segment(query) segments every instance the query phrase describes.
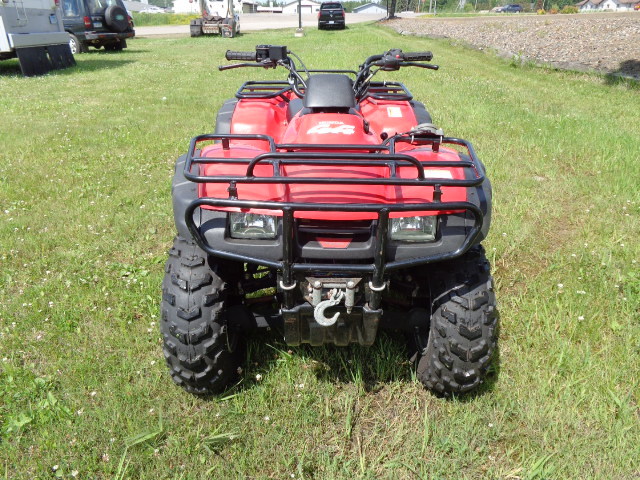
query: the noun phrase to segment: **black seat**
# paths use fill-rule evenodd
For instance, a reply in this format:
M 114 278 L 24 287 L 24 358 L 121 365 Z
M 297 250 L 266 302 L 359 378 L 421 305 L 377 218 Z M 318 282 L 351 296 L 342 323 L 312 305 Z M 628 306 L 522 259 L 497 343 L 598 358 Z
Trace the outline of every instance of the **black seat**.
M 356 107 L 355 96 L 353 90 L 353 82 L 348 76 L 340 74 L 317 74 L 309 77 L 303 103 L 304 107 L 316 112 L 321 111 L 335 111 L 348 113 L 350 109 Z

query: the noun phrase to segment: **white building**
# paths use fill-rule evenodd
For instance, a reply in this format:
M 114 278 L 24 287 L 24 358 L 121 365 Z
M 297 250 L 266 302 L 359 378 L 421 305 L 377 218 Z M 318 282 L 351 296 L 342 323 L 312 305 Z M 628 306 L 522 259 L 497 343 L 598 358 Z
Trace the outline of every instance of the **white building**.
M 639 0 L 584 0 L 577 4 L 581 12 L 598 11 L 633 11 L 634 6 Z
M 301 12 L 304 14 L 308 14 L 317 13 L 320 8 L 320 3 L 310 0 L 301 0 Z M 288 3 L 283 6 L 283 14 L 298 14 L 298 0 L 295 0 Z
M 387 10 L 383 7 L 378 4 L 374 3 L 369 3 L 364 5 L 357 7 L 353 9 L 353 13 L 379 14 L 383 15 L 387 15 Z

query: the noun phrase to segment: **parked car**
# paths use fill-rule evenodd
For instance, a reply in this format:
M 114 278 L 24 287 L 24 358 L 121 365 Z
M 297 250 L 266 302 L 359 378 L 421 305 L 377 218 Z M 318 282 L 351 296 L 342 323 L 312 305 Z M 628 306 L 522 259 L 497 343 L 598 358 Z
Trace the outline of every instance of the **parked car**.
M 344 29 L 346 24 L 345 19 L 345 11 L 341 3 L 337 2 L 323 2 L 318 13 L 318 29 L 329 28 L 339 28 Z
M 523 10 L 522 6 L 518 4 L 509 4 L 499 8 L 495 10 L 500 13 L 521 13 Z
M 87 52 L 89 46 L 97 48 L 103 47 L 107 50 L 114 51 L 120 51 L 127 47 L 126 39 L 134 37 L 135 33 L 132 20 L 122 0 L 62 0 L 63 21 L 65 29 L 69 36 L 69 44 L 73 54 Z

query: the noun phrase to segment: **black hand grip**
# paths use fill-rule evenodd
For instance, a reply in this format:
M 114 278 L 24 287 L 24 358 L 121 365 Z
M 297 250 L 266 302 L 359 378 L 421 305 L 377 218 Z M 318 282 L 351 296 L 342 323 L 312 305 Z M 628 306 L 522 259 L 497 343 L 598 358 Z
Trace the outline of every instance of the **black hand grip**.
M 403 52 L 404 60 L 407 61 L 431 61 L 433 57 L 432 52 L 426 51 L 424 52 Z
M 227 50 L 224 57 L 228 60 L 251 61 L 256 62 L 256 52 L 251 52 L 235 51 Z

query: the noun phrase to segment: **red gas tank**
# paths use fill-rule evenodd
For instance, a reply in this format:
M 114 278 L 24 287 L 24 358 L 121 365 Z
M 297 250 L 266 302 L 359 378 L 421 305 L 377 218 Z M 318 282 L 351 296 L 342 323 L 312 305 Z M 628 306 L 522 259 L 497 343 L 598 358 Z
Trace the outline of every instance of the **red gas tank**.
M 375 132 L 371 131 L 365 132 L 364 118 L 356 114 L 326 113 L 308 113 L 298 115 L 292 119 L 283 136 L 282 143 L 287 144 L 301 144 L 318 145 L 320 149 L 322 144 L 349 144 L 353 145 L 372 144 L 379 144 L 379 139 Z

